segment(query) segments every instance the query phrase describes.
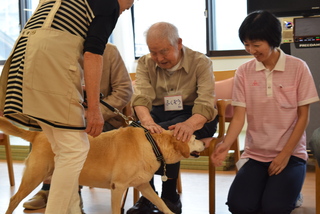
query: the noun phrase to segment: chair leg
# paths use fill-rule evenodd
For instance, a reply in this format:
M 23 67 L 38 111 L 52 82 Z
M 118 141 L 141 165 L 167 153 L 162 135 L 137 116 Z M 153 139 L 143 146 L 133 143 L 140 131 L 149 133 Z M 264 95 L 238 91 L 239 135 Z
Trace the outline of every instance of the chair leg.
M 215 182 L 216 184 L 215 175 L 216 177 L 215 167 L 211 161 L 209 163 L 209 213 L 211 214 L 215 214 Z
M 316 203 L 315 203 L 316 205 L 316 214 L 320 214 L 320 172 L 319 163 L 314 165 L 316 165 L 316 185 L 315 183 L 316 189 L 316 199 L 315 197 Z
M 182 193 L 182 189 L 181 174 L 181 170 L 180 168 L 177 180 L 177 191 L 179 194 Z M 140 196 L 140 192 L 136 189 L 134 187 L 133 194 L 133 204 L 134 204 L 139 200 Z
M 211 142 L 209 149 L 209 185 L 209 213 L 211 214 L 215 214 L 215 192 L 216 180 L 215 178 L 216 174 L 216 170 L 214 165 L 210 159 L 210 157 L 214 150 L 216 143 L 216 142 L 212 143 Z
M 8 135 L 4 135 L 3 141 L 6 151 L 6 155 L 8 170 L 10 182 L 10 185 L 13 186 L 15 185 L 14 175 L 13 166 L 12 156 L 11 151 L 10 144 L 10 140 Z
M 133 194 L 133 204 L 134 204 L 139 200 L 140 196 L 140 192 L 135 188 L 134 187 Z
M 180 195 L 182 193 L 182 189 L 181 174 L 181 169 L 179 169 L 179 172 L 177 180 L 177 191 Z

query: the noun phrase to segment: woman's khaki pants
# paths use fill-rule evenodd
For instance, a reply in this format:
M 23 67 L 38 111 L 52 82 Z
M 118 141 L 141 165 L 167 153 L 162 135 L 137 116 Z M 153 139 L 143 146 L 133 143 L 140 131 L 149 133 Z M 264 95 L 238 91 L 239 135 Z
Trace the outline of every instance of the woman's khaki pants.
M 46 214 L 81 214 L 80 203 L 80 198 L 78 193 L 79 183 L 79 175 L 87 156 L 89 149 L 89 141 L 87 135 L 84 131 L 77 131 L 58 129 L 43 123 L 39 123 L 42 129 L 48 138 L 55 156 L 55 168 L 52 177 L 50 191 L 45 213 Z

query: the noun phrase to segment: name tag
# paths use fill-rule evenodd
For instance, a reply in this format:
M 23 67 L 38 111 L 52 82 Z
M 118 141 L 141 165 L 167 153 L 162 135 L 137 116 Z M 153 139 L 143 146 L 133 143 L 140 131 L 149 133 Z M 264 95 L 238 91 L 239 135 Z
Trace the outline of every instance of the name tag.
M 183 110 L 183 105 L 182 96 L 180 95 L 177 95 L 173 96 L 165 96 L 164 99 L 164 103 L 165 111 L 172 111 Z

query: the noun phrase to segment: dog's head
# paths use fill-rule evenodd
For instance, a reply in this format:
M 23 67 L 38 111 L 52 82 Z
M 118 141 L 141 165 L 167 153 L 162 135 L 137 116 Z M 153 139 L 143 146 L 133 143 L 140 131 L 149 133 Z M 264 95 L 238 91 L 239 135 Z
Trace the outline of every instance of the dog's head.
M 161 134 L 157 134 L 153 135 L 153 136 L 159 147 L 166 162 L 166 163 L 170 164 L 178 162 L 184 158 L 195 157 L 199 157 L 199 153 L 205 149 L 205 146 L 203 142 L 199 140 L 196 140 L 194 134 L 189 141 L 190 142 L 182 142 L 181 140 L 177 140 L 173 135 L 173 131 L 165 131 Z

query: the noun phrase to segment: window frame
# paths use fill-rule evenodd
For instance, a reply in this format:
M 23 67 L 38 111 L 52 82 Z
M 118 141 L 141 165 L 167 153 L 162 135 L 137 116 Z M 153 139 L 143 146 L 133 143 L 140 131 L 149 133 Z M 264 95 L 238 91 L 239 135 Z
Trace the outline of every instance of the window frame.
M 214 45 L 215 45 L 213 40 L 215 33 L 216 30 L 213 23 L 215 23 L 215 17 L 213 14 L 215 6 L 215 0 L 206 0 L 205 4 L 206 20 L 206 51 L 208 52 L 205 54 L 209 57 L 218 57 L 239 56 L 246 56 L 250 55 L 244 49 L 238 50 L 214 50 Z M 29 0 L 19 0 L 18 2 L 19 12 L 20 31 L 28 19 L 28 11 L 25 11 L 24 8 L 28 8 L 29 4 Z M 134 32 L 134 12 L 133 8 L 131 8 L 131 12 L 133 28 L 132 27 L 133 33 L 133 37 L 135 37 Z M 6 60 L 0 60 L 0 65 L 4 65 L 4 64 Z M 140 58 L 135 56 L 135 60 L 136 59 Z
M 209 57 L 217 57 L 236 56 L 246 56 L 251 55 L 244 50 L 245 49 L 233 50 L 214 50 L 214 46 L 213 35 L 215 35 L 215 31 L 216 31 L 214 23 L 216 22 L 215 17 L 213 13 L 215 6 L 215 0 L 206 0 L 206 17 L 207 15 L 206 22 L 206 33 L 207 47 L 207 51 L 206 55 Z
M 26 8 L 30 8 L 31 7 L 30 0 L 18 0 L 18 4 L 17 6 L 19 9 L 19 14 L 18 12 L 19 18 L 19 23 L 20 31 L 22 30 L 22 26 L 24 26 L 28 20 L 28 19 L 31 15 L 31 12 L 25 10 Z M 5 64 L 6 60 L 0 60 L 0 66 L 3 66 Z

